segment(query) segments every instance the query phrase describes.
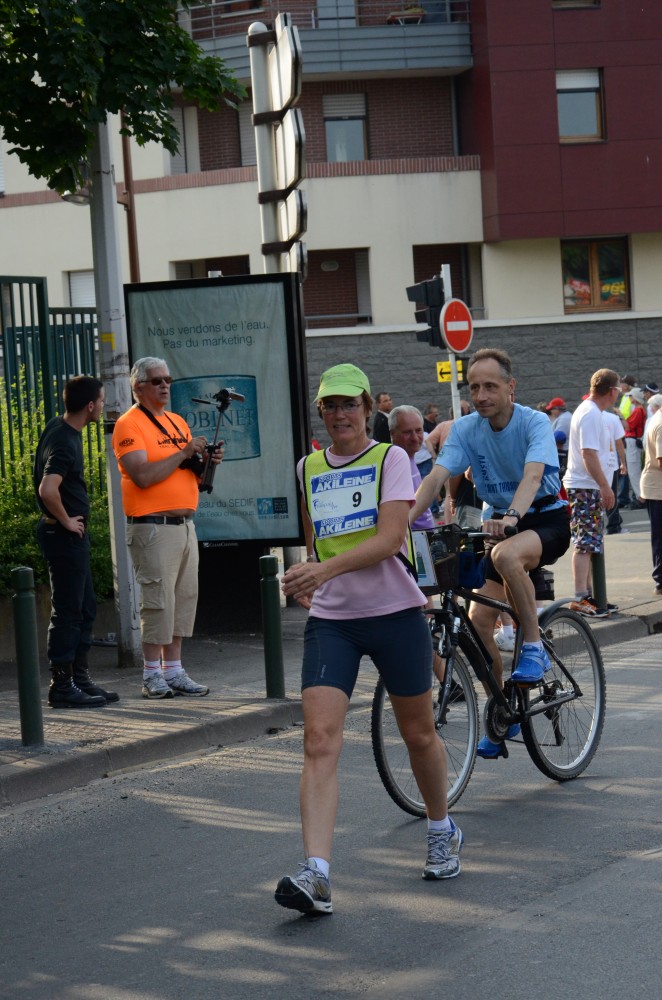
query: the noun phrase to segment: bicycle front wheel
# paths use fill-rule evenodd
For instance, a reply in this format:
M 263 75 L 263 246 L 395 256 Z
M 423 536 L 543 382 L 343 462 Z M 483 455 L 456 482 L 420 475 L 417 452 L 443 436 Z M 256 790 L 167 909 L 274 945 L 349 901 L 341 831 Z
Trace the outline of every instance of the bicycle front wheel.
M 606 703 L 606 678 L 600 650 L 591 630 L 581 617 L 568 609 L 560 608 L 541 624 L 542 636 L 552 663 L 552 669 L 546 672 L 540 686 L 531 690 L 528 697 L 528 708 L 547 708 L 522 720 L 522 735 L 532 761 L 548 777 L 561 781 L 573 779 L 585 770 L 598 748 L 604 723 Z M 558 704 L 559 699 L 573 692 L 573 684 L 552 657 L 557 657 L 579 689 L 573 698 Z
M 478 728 L 478 711 L 476 695 L 466 659 L 460 651 L 456 649 L 452 669 L 452 684 L 447 707 L 442 716 L 439 700 L 440 684 L 435 680 L 432 692 L 436 731 L 445 748 L 448 767 L 448 808 L 452 807 L 464 791 L 473 771 Z M 380 677 L 375 690 L 372 707 L 371 732 L 373 752 L 380 777 L 388 794 L 397 805 L 407 813 L 422 818 L 426 816 L 425 804 L 410 766 L 408 751 L 399 732 L 388 694 Z

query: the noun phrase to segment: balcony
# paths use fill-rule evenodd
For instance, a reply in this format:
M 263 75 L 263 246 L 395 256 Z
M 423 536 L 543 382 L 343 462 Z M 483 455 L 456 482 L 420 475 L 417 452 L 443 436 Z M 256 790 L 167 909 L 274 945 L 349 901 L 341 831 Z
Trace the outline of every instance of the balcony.
M 258 20 L 271 27 L 278 13 L 289 13 L 301 36 L 305 78 L 380 75 L 402 71 L 417 74 L 438 73 L 454 75 L 472 67 L 469 0 L 412 0 L 401 3 L 393 0 L 222 0 L 180 11 L 180 22 L 205 51 L 223 58 L 231 72 L 244 82 L 250 79 L 248 51 L 245 37 L 250 24 Z

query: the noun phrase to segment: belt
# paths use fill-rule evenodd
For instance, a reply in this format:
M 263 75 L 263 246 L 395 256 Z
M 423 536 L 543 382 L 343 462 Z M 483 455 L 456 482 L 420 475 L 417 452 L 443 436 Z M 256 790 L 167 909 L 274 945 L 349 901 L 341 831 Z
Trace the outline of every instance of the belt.
M 175 516 L 161 515 L 144 515 L 142 516 L 127 516 L 126 520 L 127 524 L 150 524 L 173 525 L 182 525 L 191 520 L 192 515 Z
M 60 523 L 57 519 L 42 514 L 41 521 L 49 525 L 56 525 Z M 87 519 L 88 519 L 86 515 L 71 515 L 71 517 L 76 517 L 81 516 L 85 525 L 87 524 Z

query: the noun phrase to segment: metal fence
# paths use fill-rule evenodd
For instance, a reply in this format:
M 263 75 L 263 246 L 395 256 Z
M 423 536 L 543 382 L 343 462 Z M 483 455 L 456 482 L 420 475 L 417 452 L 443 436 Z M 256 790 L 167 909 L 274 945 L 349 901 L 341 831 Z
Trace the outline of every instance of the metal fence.
M 49 308 L 46 279 L 38 277 L 18 277 L 0 276 L 0 469 L 3 479 L 16 477 L 30 467 L 38 436 L 48 420 L 63 412 L 62 390 L 67 379 L 80 374 L 99 376 L 96 309 Z M 91 493 L 106 490 L 103 454 L 103 428 L 99 425 L 89 425 L 85 438 L 88 484 Z
M 186 10 L 179 10 L 178 20 L 197 42 L 245 33 L 252 22 L 261 21 L 271 25 L 279 13 L 286 12 L 292 17 L 292 23 L 299 28 L 317 30 L 387 25 L 423 26 L 420 30 L 424 31 L 427 24 L 470 22 L 470 0 L 407 0 L 401 3 L 395 0 L 275 0 L 218 0 L 192 6 Z

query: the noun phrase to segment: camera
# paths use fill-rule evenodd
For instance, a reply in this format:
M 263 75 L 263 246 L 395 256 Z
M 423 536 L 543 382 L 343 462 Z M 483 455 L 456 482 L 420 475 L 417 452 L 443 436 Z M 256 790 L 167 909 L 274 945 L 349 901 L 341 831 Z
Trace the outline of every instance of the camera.
M 202 475 L 204 471 L 206 463 L 202 455 L 196 452 L 193 456 L 183 459 L 180 463 L 179 467 L 182 469 L 188 469 L 198 476 Z

